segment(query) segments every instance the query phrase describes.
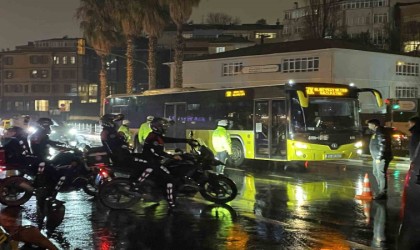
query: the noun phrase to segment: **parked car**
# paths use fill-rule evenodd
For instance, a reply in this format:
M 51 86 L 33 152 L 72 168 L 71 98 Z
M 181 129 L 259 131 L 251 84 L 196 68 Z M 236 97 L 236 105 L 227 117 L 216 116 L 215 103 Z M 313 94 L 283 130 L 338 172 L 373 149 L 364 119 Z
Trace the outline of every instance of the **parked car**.
M 394 155 L 403 156 L 408 152 L 408 149 L 409 139 L 408 135 L 401 131 L 393 127 L 385 127 L 386 131 L 391 134 L 391 142 L 392 148 Z M 370 139 L 373 133 L 367 126 L 362 126 L 363 132 L 363 154 L 370 154 L 369 147 L 369 145 Z

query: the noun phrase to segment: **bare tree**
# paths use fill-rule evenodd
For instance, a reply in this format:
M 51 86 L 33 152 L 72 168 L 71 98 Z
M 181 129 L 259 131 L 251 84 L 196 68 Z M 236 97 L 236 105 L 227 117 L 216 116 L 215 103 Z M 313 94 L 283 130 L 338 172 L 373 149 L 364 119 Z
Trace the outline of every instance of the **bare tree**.
M 258 20 L 257 19 L 256 24 L 266 25 L 267 23 L 266 19 L 262 18 Z
M 216 24 L 227 25 L 231 24 L 236 25 L 241 23 L 240 19 L 237 17 L 233 17 L 225 13 L 219 12 L 209 12 L 206 18 L 206 23 L 209 24 Z
M 317 38 L 334 37 L 339 27 L 338 27 L 337 23 L 341 16 L 340 8 L 339 4 L 340 0 L 307 0 L 307 6 L 305 10 L 304 21 L 304 38 L 309 39 Z

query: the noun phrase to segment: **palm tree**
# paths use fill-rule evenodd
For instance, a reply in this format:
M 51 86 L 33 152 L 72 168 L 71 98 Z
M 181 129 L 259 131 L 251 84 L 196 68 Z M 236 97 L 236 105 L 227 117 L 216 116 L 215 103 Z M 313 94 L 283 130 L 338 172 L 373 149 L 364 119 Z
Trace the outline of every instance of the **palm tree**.
M 143 0 L 142 5 L 140 11 L 142 22 L 143 30 L 148 36 L 148 59 L 149 81 L 149 89 L 156 89 L 157 84 L 156 81 L 156 54 L 157 40 L 160 35 L 164 29 L 169 17 L 167 9 L 163 6 L 159 4 L 157 0 Z
M 186 23 L 191 16 L 193 7 L 198 6 L 200 0 L 160 0 L 162 4 L 166 4 L 169 8 L 170 17 L 175 24 L 177 28 L 176 42 L 175 49 L 174 61 L 175 65 L 175 79 L 173 83 L 171 83 L 171 88 L 181 88 L 183 80 L 182 77 L 184 41 L 182 36 L 184 23 Z
M 134 42 L 136 37 L 140 35 L 142 29 L 141 24 L 141 15 L 138 14 L 141 10 L 141 1 L 114 0 L 109 10 L 116 22 L 120 24 L 126 43 L 126 61 L 127 65 L 126 70 L 127 75 L 126 86 L 126 94 L 132 94 L 133 90 L 134 76 Z
M 76 16 L 80 21 L 80 27 L 89 45 L 92 46 L 96 53 L 101 59 L 101 69 L 99 74 L 100 82 L 100 114 L 103 114 L 104 110 L 104 103 L 107 93 L 106 60 L 106 56 L 109 55 L 113 46 L 118 41 L 118 28 L 112 23 L 112 19 L 107 10 L 112 0 L 81 0 L 80 5 L 76 12 Z

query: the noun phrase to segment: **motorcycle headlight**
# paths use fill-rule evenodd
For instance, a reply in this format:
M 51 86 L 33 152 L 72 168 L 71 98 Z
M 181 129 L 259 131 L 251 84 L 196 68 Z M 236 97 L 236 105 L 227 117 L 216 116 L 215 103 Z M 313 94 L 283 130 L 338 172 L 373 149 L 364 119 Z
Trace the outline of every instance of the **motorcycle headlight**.
M 30 134 L 34 133 L 37 129 L 34 127 L 31 126 L 27 128 L 27 132 Z
M 69 144 L 70 146 L 75 147 L 77 144 L 77 142 L 75 141 L 71 141 Z

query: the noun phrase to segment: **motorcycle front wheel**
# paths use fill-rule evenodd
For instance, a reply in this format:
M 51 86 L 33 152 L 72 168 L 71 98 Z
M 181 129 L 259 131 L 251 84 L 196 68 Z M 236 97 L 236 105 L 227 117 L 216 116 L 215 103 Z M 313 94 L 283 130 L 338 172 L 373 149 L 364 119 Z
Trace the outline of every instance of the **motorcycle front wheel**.
M 217 204 L 223 204 L 231 201 L 236 198 L 238 191 L 236 185 L 232 180 L 225 176 L 221 175 L 211 175 L 208 180 L 207 180 L 202 184 L 202 188 L 200 190 L 200 194 L 207 200 L 213 202 Z
M 96 196 L 98 195 L 99 191 L 99 186 L 102 184 L 98 183 L 97 183 L 96 179 L 97 177 L 92 175 L 91 177 L 90 175 L 85 186 L 83 186 L 83 191 L 87 194 L 91 196 L 97 197 Z
M 140 201 L 141 197 L 133 191 L 133 186 L 132 182 L 128 179 L 124 178 L 117 178 L 105 183 L 101 187 L 99 191 L 99 198 L 102 203 L 107 207 L 114 209 L 127 209 L 133 206 Z
M 13 176 L 5 179 L 0 182 L 0 203 L 7 206 L 18 206 L 22 205 L 28 201 L 32 197 L 33 193 L 29 191 L 22 188 L 23 185 L 28 186 L 32 186 L 31 182 L 23 177 L 19 176 Z

